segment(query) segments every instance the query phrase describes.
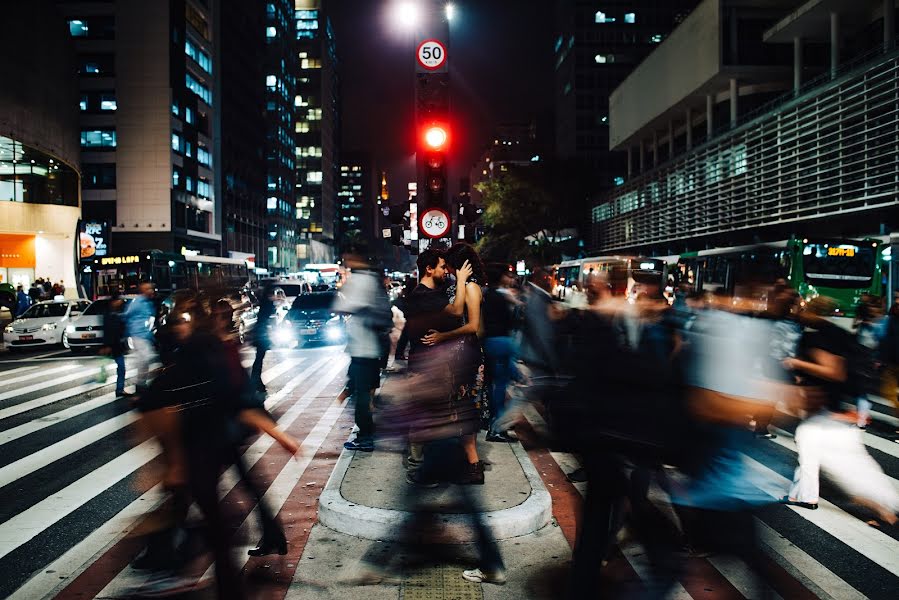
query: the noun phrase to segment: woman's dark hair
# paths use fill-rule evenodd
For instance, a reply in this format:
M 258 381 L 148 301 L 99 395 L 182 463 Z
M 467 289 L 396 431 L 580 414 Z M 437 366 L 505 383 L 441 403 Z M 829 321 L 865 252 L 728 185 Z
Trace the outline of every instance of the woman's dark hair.
M 445 258 L 448 265 L 454 269 L 459 269 L 467 259 L 472 268 L 472 275 L 470 280 L 482 284 L 486 283 L 486 275 L 484 266 L 477 252 L 472 245 L 464 242 L 457 242 L 450 247 L 446 252 Z

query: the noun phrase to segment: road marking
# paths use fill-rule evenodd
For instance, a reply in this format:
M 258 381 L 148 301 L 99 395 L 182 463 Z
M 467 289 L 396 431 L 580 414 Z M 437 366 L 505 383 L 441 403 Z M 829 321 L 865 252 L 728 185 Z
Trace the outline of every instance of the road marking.
M 127 451 L 56 493 L 15 516 L 0 525 L 0 559 L 29 541 L 141 467 L 161 453 L 161 449 L 155 440 L 149 440 Z
M 836 538 L 893 574 L 899 576 L 899 541 L 870 526 L 821 497 L 817 511 L 786 505 L 792 511 Z M 777 498 L 783 496 L 792 481 L 747 455 L 743 456 L 749 467 L 757 471 L 760 475 L 759 488 Z
M 68 382 L 91 377 L 95 377 L 99 372 L 101 368 L 92 368 L 81 372 L 30 385 L 6 392 L 0 393 L 0 401 L 24 395 L 36 391 L 60 385 Z M 116 366 L 114 363 L 106 366 L 107 372 L 115 373 Z M 107 384 L 94 384 L 98 387 Z
M 5 376 L 30 370 L 36 369 L 39 367 L 35 365 L 36 366 L 28 366 L 15 368 L 0 372 L 0 376 L 4 376 Z M 0 377 L 0 384 L 4 384 L 4 380 Z
M 110 384 L 100 384 L 92 383 L 90 384 L 85 384 L 54 393 L 53 394 L 17 404 L 0 410 L 0 420 L 1 420 L 75 396 L 94 390 L 98 389 Z
M 0 385 L 6 386 L 23 381 L 33 380 L 36 377 L 43 379 L 52 374 L 72 370 L 81 366 L 77 364 L 70 364 L 39 371 L 7 379 L 0 380 Z
M 38 419 L 33 419 L 19 426 L 0 432 L 0 446 L 15 440 L 31 434 L 69 419 L 114 402 L 117 397 L 114 391 Z

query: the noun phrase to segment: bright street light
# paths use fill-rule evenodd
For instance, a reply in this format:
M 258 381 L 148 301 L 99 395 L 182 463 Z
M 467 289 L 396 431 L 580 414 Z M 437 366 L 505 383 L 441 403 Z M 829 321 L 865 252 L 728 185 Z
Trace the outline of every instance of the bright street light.
M 445 5 L 445 11 L 446 19 L 451 22 L 454 18 L 456 9 L 454 4 L 450 2 Z
M 419 23 L 419 8 L 414 1 L 407 0 L 396 2 L 393 12 L 393 16 L 396 23 L 403 29 L 411 30 Z

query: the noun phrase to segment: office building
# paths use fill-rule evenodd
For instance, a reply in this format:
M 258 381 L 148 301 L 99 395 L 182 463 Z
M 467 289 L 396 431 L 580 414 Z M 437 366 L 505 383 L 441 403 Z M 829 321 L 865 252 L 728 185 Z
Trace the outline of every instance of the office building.
M 370 242 L 378 237 L 380 231 L 377 218 L 379 193 L 377 174 L 372 157 L 368 153 L 358 152 L 343 152 L 341 156 L 341 164 L 339 170 L 337 201 L 337 234 L 338 252 L 345 243 L 361 238 Z
M 899 202 L 899 150 L 896 145 L 899 61 L 895 40 L 895 0 L 859 0 L 851 3 L 826 0 L 789 1 L 749 3 L 726 0 L 706 0 L 610 95 L 611 148 L 630 159 L 630 178 L 592 207 L 592 219 L 599 252 L 665 255 L 691 250 L 786 239 L 792 235 L 858 237 L 887 234 L 899 225 L 895 208 Z
M 335 259 L 336 212 L 339 163 L 339 145 L 340 133 L 338 64 L 334 32 L 321 0 L 294 0 L 297 58 L 295 63 L 296 83 L 295 110 L 296 160 L 295 208 L 298 221 L 299 238 L 297 242 L 298 261 L 302 264 L 330 262 Z
M 117 254 L 151 248 L 219 255 L 222 237 L 220 116 L 221 82 L 219 14 L 219 0 L 177 0 L 153 2 L 122 0 L 115 2 L 58 2 L 76 49 L 80 92 L 80 144 L 84 178 L 83 209 L 85 218 L 111 223 L 111 250 Z
M 28 286 L 38 277 L 64 282 L 67 296 L 77 296 L 76 275 L 78 225 L 80 214 L 78 95 L 73 44 L 68 35 L 68 26 L 55 5 L 45 0 L 35 0 L 27 3 L 11 3 L 4 7 L 4 19 L 16 25 L 4 28 L 4 41 L 14 53 L 0 62 L 0 207 L 0 283 Z

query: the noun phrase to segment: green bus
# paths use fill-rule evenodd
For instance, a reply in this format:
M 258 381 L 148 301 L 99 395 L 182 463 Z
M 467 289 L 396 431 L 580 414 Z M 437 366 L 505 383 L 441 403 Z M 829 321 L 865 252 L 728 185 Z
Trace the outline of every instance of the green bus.
M 752 283 L 783 280 L 800 294 L 804 303 L 818 296 L 829 297 L 837 302 L 833 317 L 854 317 L 856 308 L 863 294 L 882 298 L 885 291 L 885 257 L 889 260 L 889 243 L 876 238 L 854 239 L 826 238 L 794 239 L 754 245 L 696 251 L 661 258 L 668 261 L 672 285 L 688 283 L 697 291 L 710 291 L 721 287 L 738 296 Z

